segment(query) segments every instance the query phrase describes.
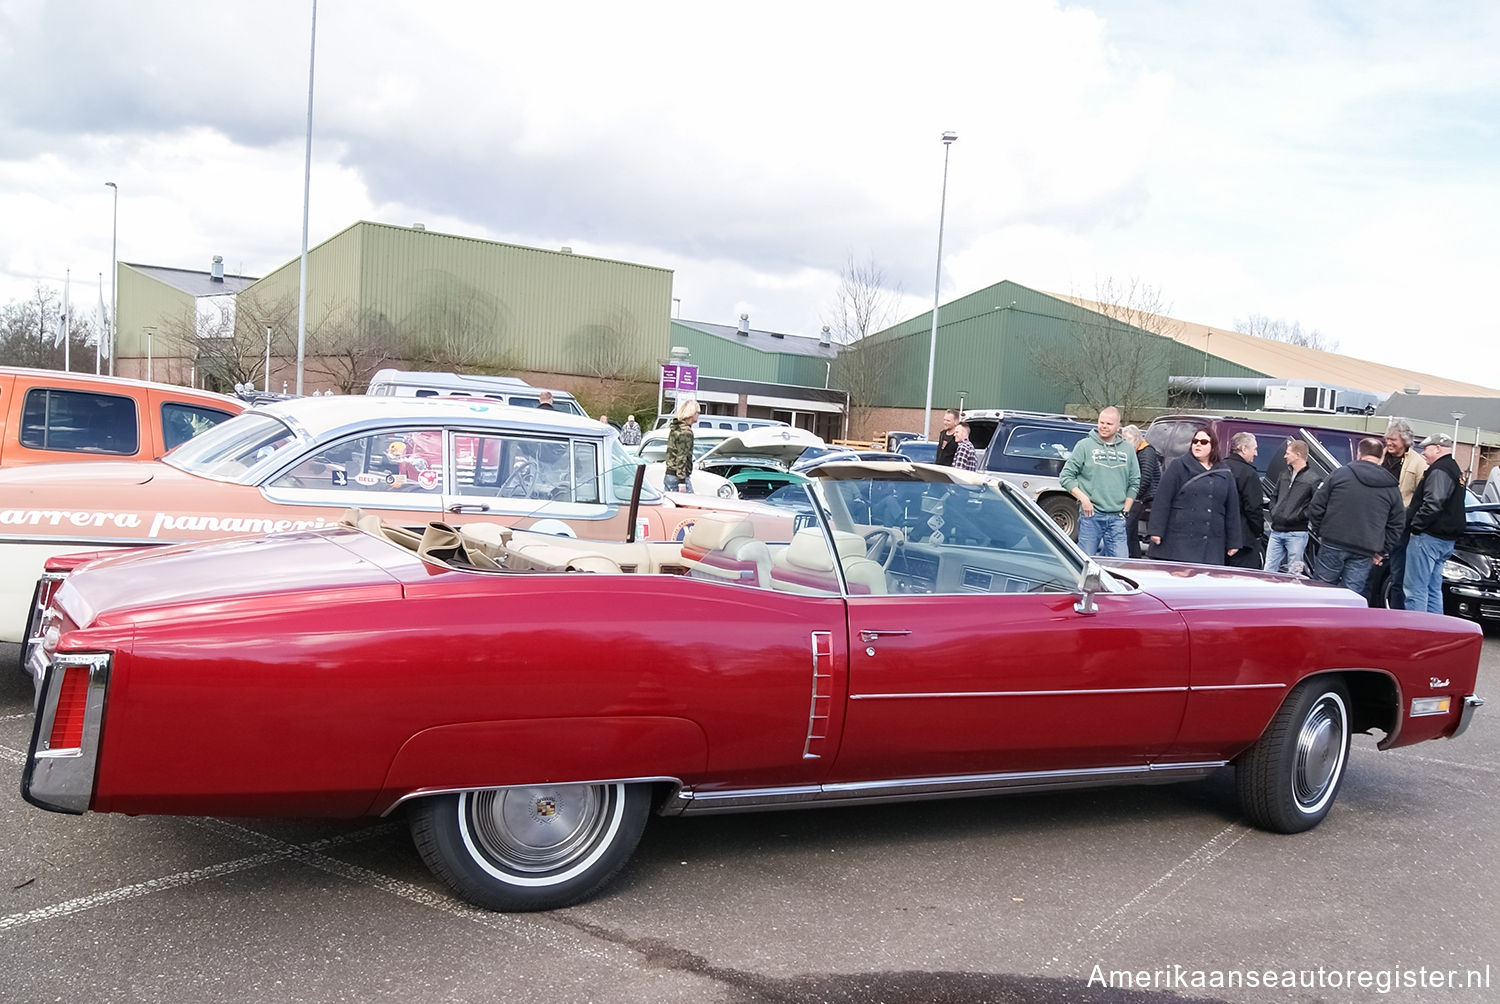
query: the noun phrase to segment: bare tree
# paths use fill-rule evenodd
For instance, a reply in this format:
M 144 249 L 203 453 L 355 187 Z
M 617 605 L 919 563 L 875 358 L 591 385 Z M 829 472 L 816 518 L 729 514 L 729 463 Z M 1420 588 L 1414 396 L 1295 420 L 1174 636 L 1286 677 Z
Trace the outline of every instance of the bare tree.
M 1116 404 L 1128 416 L 1143 408 L 1167 403 L 1168 365 L 1177 323 L 1167 316 L 1170 306 L 1164 302 L 1160 290 L 1135 279 L 1120 282 L 1108 277 L 1098 282 L 1092 300 L 1074 296 L 1088 305 L 1071 304 L 1066 315 L 1072 332 L 1062 343 L 1050 342 L 1033 347 L 1033 359 L 1040 376 L 1065 390 L 1076 402 L 1097 409 Z
M 824 320 L 834 341 L 842 345 L 853 344 L 891 325 L 896 319 L 902 292 L 899 284 L 890 284 L 884 271 L 872 258 L 860 263 L 850 252 L 840 273 L 840 281 L 831 310 Z
M 1238 332 L 1304 347 L 1336 353 L 1339 345 L 1338 340 L 1324 335 L 1315 329 L 1304 332 L 1299 322 L 1273 319 L 1261 314 L 1251 314 L 1248 318 L 1235 320 L 1234 329 Z
M 888 390 L 900 350 L 894 342 L 877 340 L 871 337 L 896 321 L 901 295 L 901 285 L 888 283 L 884 270 L 872 259 L 860 263 L 850 252 L 842 269 L 833 304 L 825 319 L 832 340 L 840 346 L 833 370 L 836 383 L 849 394 L 849 428 L 869 432 L 866 427 L 873 409 L 883 402 L 883 395 Z
M 284 349 L 286 319 L 289 309 L 295 318 L 295 301 L 289 301 L 268 306 L 252 294 L 202 298 L 177 313 L 160 318 L 156 333 L 167 353 L 188 361 L 195 375 L 194 382 L 207 388 L 231 393 L 237 384 L 261 385 L 264 373 L 266 339 L 265 328 L 272 325 L 279 339 L 275 350 Z
M 421 296 L 405 317 L 392 320 L 408 360 L 418 369 L 467 372 L 496 372 L 515 369 L 515 355 L 509 344 L 510 319 L 502 304 L 492 295 L 477 286 L 446 275 L 426 276 Z
M 305 364 L 306 370 L 324 377 L 343 394 L 363 394 L 376 371 L 403 357 L 400 334 L 384 316 L 367 310 L 357 313 L 347 308 L 325 305 L 316 324 L 307 329 Z

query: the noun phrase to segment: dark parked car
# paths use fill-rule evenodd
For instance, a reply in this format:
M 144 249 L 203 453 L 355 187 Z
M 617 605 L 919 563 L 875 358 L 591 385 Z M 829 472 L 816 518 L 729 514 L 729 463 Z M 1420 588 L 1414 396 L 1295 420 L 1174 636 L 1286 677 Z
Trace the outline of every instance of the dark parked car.
M 1326 453 L 1339 467 L 1353 462 L 1358 441 L 1365 438 L 1381 438 L 1384 434 L 1312 425 L 1308 422 L 1223 416 L 1179 414 L 1157 417 L 1145 431 L 1146 438 L 1161 453 L 1163 466 L 1186 454 L 1192 433 L 1197 427 L 1206 426 L 1216 438 L 1221 455 L 1227 455 L 1232 437 L 1239 432 L 1249 432 L 1257 438 L 1258 454 L 1254 464 L 1267 486 L 1280 474 L 1284 464 L 1284 446 L 1289 439 L 1296 438 L 1309 443 L 1309 464 L 1323 476 L 1333 468 L 1320 453 Z
M 937 444 L 933 441 L 918 439 L 911 439 L 901 442 L 896 448 L 896 452 L 915 462 L 926 463 L 934 463 L 936 459 Z
M 1073 449 L 1096 425 L 1064 415 L 1009 411 L 978 411 L 965 414 L 976 449 L 982 451 L 979 470 L 994 474 L 1029 493 L 1043 510 L 1075 541 L 1078 531 L 1078 505 L 1076 499 L 1063 490 L 1058 479 L 1064 464 Z
M 1490 624 L 1500 624 L 1500 503 L 1484 502 L 1471 494 L 1466 501 L 1466 526 L 1442 572 L 1444 613 Z

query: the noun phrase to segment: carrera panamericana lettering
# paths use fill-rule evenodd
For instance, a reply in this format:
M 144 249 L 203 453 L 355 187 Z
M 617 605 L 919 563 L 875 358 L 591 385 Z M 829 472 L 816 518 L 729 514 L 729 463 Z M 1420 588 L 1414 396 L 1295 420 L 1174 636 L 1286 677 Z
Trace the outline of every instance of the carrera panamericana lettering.
M 93 527 L 100 528 L 108 526 L 124 529 L 132 529 L 142 526 L 140 514 L 96 511 L 0 509 L 0 526 L 69 526 L 81 528 Z
M 146 527 L 145 538 L 155 538 L 170 533 L 263 534 L 296 530 L 315 529 L 331 525 L 334 521 L 321 516 L 308 519 L 295 519 L 242 516 L 217 516 L 211 515 L 97 511 L 89 510 L 0 509 L 0 526 L 23 528 L 98 529 L 139 530 Z
M 154 517 L 148 536 L 155 537 L 166 531 L 212 532 L 221 533 L 253 533 L 260 534 L 319 528 L 330 525 L 330 521 L 320 517 L 308 520 L 273 519 L 260 517 L 224 517 L 187 514 L 176 516 L 157 512 Z

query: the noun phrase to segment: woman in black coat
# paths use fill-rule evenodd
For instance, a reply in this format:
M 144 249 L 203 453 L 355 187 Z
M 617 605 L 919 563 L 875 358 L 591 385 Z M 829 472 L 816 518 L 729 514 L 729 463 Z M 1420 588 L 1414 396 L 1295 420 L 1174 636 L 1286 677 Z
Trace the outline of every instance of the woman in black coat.
M 1232 472 L 1221 462 L 1216 443 L 1206 427 L 1193 432 L 1189 453 L 1168 466 L 1158 487 L 1150 517 L 1151 559 L 1223 565 L 1242 545 L 1242 522 L 1238 493 Z

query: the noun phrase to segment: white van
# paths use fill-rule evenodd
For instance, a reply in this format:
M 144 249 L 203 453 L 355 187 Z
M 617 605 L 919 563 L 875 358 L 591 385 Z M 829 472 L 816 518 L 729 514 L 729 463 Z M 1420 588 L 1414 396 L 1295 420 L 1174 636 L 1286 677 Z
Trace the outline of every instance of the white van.
M 403 371 L 389 368 L 380 370 L 373 376 L 367 391 L 368 395 L 429 397 L 453 396 L 488 398 L 513 406 L 536 408 L 540 402 L 539 394 L 542 390 L 516 377 L 459 374 L 447 372 Z M 553 390 L 554 410 L 590 418 L 573 396 L 565 391 Z

